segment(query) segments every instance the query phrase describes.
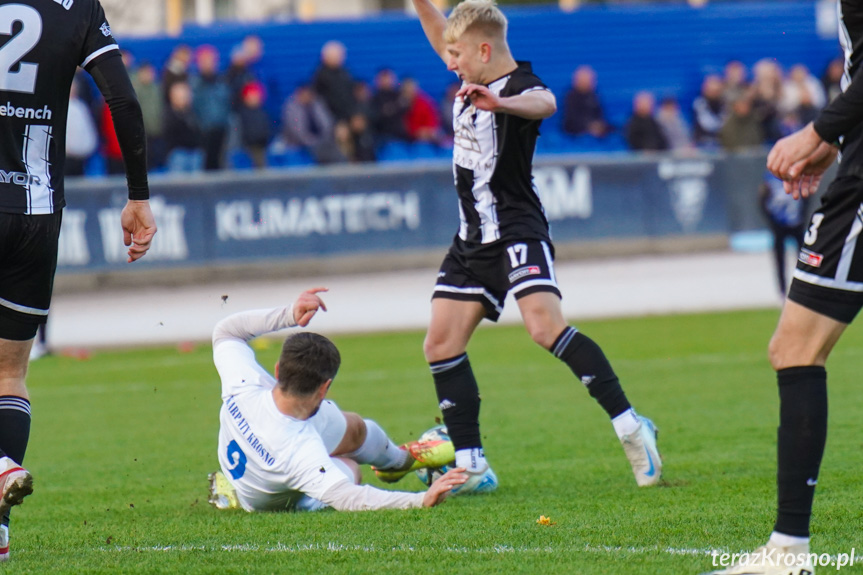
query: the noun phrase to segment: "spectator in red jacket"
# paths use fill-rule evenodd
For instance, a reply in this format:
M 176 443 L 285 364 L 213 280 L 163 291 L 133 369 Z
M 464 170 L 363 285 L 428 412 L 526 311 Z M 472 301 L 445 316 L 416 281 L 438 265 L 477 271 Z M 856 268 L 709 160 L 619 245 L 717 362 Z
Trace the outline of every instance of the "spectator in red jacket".
M 408 136 L 413 141 L 432 142 L 437 143 L 442 134 L 440 119 L 435 101 L 419 88 L 418 83 L 412 78 L 403 78 L 402 83 L 402 97 L 407 109 L 405 116 L 405 126 Z

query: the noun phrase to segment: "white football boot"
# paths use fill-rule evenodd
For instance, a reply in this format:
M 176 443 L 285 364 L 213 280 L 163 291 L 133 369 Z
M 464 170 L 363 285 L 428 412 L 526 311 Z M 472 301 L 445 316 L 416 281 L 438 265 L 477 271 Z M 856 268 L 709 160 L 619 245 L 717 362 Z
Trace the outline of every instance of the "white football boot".
M 662 464 L 661 458 L 657 448 L 657 441 L 658 431 L 652 421 L 644 416 L 638 415 L 641 424 L 633 433 L 623 436 L 621 440 L 625 453 L 630 462 L 638 486 L 649 486 L 656 485 L 661 478 Z
M 26 496 L 33 492 L 33 479 L 30 473 L 8 457 L 3 456 L 0 460 L 0 517 L 4 516 L 9 510 L 13 506 L 20 504 Z
M 808 544 L 804 544 L 782 547 L 768 542 L 765 546 L 760 547 L 749 554 L 745 554 L 735 563 L 723 570 L 712 571 L 703 575 L 814 575 L 815 569 L 810 560 Z

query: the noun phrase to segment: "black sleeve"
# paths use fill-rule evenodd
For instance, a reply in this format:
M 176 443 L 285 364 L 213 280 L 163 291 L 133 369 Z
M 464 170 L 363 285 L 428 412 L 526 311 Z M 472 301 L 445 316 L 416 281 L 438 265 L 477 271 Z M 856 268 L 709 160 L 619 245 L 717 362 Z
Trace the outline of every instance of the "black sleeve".
M 125 165 L 130 200 L 149 200 L 149 192 L 147 174 L 147 160 L 146 139 L 141 108 L 119 51 L 112 51 L 97 59 L 86 68 L 93 78 L 108 104 Z
M 848 133 L 863 121 L 863 79 L 858 71 L 845 92 L 836 97 L 833 101 L 824 108 L 814 122 L 814 128 L 817 134 L 825 141 L 829 143 L 836 143 L 840 136 Z

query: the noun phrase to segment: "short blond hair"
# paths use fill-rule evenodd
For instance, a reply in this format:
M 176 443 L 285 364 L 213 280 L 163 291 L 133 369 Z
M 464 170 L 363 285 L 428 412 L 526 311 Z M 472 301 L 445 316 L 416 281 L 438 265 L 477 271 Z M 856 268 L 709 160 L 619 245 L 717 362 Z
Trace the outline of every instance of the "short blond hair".
M 444 32 L 444 41 L 448 43 L 457 42 L 463 34 L 470 30 L 476 30 L 491 38 L 497 38 L 505 41 L 506 37 L 508 22 L 504 15 L 493 0 L 465 0 L 456 6 L 447 18 L 447 23 Z

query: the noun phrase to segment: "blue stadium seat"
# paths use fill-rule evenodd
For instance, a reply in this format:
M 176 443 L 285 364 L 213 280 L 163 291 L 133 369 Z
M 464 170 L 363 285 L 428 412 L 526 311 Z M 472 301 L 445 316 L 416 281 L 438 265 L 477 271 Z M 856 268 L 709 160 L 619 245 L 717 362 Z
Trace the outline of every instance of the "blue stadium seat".
M 230 169 L 239 170 L 249 170 L 253 168 L 253 163 L 251 158 L 243 149 L 234 149 L 229 152 L 228 157 L 228 164 Z

